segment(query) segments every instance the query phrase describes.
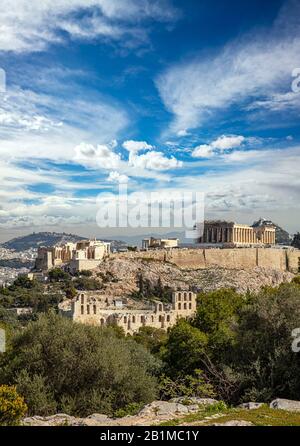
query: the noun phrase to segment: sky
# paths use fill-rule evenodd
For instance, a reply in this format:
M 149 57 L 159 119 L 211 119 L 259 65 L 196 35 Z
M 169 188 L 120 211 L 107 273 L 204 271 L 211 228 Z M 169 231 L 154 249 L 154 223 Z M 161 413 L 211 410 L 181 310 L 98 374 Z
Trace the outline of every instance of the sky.
M 0 242 L 18 235 L 45 230 L 72 232 L 83 236 L 112 237 L 148 232 L 142 228 L 102 228 L 96 225 L 96 216 L 102 209 L 101 195 L 116 196 L 120 184 L 127 184 L 129 194 L 156 192 L 162 197 L 169 197 L 181 190 L 205 193 L 205 219 L 224 219 L 249 224 L 261 217 L 271 219 L 293 233 L 300 229 L 300 172 L 300 0 L 294 0 L 66 0 L 11 0 L 0 11 Z

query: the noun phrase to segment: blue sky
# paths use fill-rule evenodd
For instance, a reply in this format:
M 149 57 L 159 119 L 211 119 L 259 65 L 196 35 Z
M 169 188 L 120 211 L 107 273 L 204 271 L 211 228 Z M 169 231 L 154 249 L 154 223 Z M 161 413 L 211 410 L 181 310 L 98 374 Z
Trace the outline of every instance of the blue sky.
M 87 235 L 122 235 L 120 231 L 100 230 L 95 223 L 98 193 L 107 192 L 116 193 L 119 181 L 127 181 L 130 194 L 142 190 L 170 194 L 176 189 L 205 192 L 206 217 L 230 219 L 250 224 L 260 216 L 271 218 L 292 232 L 299 230 L 300 88 L 300 4 L 297 0 L 242 0 L 183 0 L 30 0 L 12 0 L 0 14 L 0 68 L 6 72 L 6 92 L 0 92 L 0 216 L 1 240 L 34 230 L 65 230 Z

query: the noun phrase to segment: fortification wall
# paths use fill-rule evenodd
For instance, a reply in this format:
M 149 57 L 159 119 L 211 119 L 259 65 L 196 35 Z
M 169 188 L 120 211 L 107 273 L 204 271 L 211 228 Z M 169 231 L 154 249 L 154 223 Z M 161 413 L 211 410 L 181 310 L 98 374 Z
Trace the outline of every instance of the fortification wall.
M 221 267 L 231 269 L 251 269 L 256 267 L 269 268 L 284 271 L 289 271 L 295 273 L 299 272 L 300 264 L 300 250 L 296 250 L 269 248 L 256 248 L 228 248 L 190 249 L 186 248 L 182 249 L 164 250 L 151 250 L 147 251 L 122 253 L 116 255 L 127 258 L 131 258 L 150 259 L 160 261 L 167 261 L 174 264 L 183 269 L 197 269 L 213 267 Z

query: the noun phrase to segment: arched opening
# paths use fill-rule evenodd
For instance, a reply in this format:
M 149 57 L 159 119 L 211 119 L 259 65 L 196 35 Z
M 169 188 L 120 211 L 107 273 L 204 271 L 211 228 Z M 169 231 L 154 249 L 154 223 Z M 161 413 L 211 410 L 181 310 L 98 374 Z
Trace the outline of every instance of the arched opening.
M 102 317 L 100 320 L 100 324 L 102 327 L 103 325 L 104 327 L 105 321 Z
M 135 323 L 136 321 L 136 320 L 135 316 L 132 316 L 132 323 Z
M 93 311 L 95 315 L 96 313 L 96 305 L 93 305 Z
M 184 301 L 188 300 L 187 299 L 187 293 L 185 291 L 184 296 Z
M 187 308 L 187 304 L 185 302 L 184 304 L 184 310 L 188 309 Z
M 84 307 L 82 304 L 81 309 L 81 313 L 83 316 L 84 312 Z
M 181 303 L 178 303 L 178 310 L 181 310 Z

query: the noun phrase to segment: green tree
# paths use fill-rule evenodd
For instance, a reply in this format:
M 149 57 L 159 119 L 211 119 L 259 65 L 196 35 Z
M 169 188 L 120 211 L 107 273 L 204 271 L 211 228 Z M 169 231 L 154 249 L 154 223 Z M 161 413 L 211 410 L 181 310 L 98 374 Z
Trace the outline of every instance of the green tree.
M 155 354 L 159 352 L 161 347 L 167 342 L 168 336 L 165 330 L 159 329 L 152 327 L 148 326 L 140 327 L 139 331 L 133 335 L 134 340 L 138 343 L 142 345 L 146 348 L 152 353 Z
M 240 380 L 239 398 L 243 400 L 257 400 L 268 401 L 276 397 L 299 399 L 300 391 L 300 360 L 299 353 L 292 352 L 292 331 L 299 327 L 300 315 L 300 287 L 295 284 L 283 284 L 276 288 L 264 288 L 253 301 L 241 311 L 240 324 L 236 327 L 237 335 L 237 342 L 234 349 L 234 358 L 230 360 L 234 371 Z
M 89 326 L 74 323 L 50 311 L 48 315 L 41 315 L 37 321 L 29 323 L 27 327 L 21 331 L 13 338 L 11 351 L 5 355 L 0 376 L 1 382 L 17 383 L 29 405 L 29 413 L 40 414 L 51 413 L 50 408 L 55 404 L 58 411 L 68 408 L 71 414 L 85 416 L 94 412 L 102 412 L 111 415 L 116 410 L 122 408 L 132 403 L 145 404 L 156 398 L 157 381 L 155 377 L 159 372 L 161 365 L 159 361 L 155 358 L 140 345 L 131 340 L 117 335 L 113 329 Z M 43 393 L 42 387 L 46 389 Z
M 197 328 L 192 326 L 189 322 L 184 319 L 180 319 L 169 331 L 169 338 L 162 352 L 162 356 L 167 364 L 170 376 L 175 377 L 184 373 L 193 373 L 195 369 L 201 368 L 201 358 L 207 345 L 207 336 Z
M 207 293 L 203 293 L 199 294 L 198 299 L 197 312 L 194 320 L 192 324 L 208 336 L 208 343 L 211 354 L 217 356 L 222 355 L 222 352 L 225 346 L 233 342 L 235 333 L 234 328 L 237 323 L 239 311 L 245 305 L 246 297 L 239 294 L 234 289 L 220 289 Z
M 296 248 L 300 249 L 300 232 L 297 232 L 294 236 L 293 240 L 291 244 Z

